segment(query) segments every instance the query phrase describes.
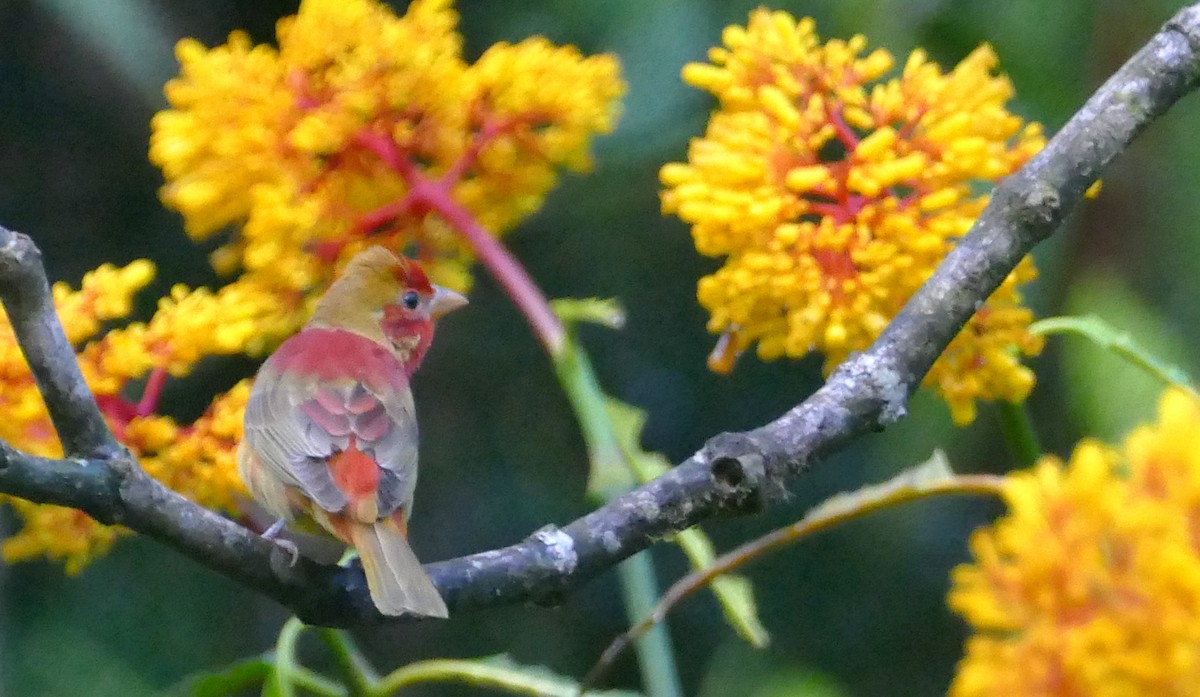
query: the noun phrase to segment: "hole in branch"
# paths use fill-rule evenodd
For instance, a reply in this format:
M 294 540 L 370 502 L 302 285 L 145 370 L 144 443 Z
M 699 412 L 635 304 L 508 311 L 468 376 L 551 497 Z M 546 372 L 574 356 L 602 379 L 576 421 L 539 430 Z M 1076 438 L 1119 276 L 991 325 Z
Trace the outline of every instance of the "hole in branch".
M 713 462 L 711 466 L 711 470 L 715 479 L 731 487 L 736 488 L 741 486 L 744 482 L 746 478 L 742 463 L 738 458 L 730 457 L 722 457 Z

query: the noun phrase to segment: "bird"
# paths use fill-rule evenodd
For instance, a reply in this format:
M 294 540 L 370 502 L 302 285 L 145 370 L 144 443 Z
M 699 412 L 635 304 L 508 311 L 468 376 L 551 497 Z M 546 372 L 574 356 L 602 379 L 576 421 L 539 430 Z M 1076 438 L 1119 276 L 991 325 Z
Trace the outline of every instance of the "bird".
M 357 549 L 373 603 L 381 614 L 447 618 L 447 606 L 411 549 L 407 535 L 418 471 L 418 429 L 410 381 L 432 343 L 436 320 L 468 302 L 457 292 L 431 284 L 419 264 L 378 245 L 359 252 L 317 303 L 309 322 L 268 356 L 256 375 L 244 414 L 244 435 L 238 450 L 238 469 L 253 498 L 278 519 L 263 535 L 273 539 L 285 524 L 312 520 L 338 540 Z

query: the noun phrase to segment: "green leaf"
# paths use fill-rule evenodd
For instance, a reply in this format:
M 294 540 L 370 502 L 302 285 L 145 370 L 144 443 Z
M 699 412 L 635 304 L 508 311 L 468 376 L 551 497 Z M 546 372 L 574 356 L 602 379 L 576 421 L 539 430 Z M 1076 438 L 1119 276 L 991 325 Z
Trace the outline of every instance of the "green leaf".
M 592 683 L 609 668 L 626 647 L 644 637 L 661 623 L 678 603 L 700 589 L 711 584 L 722 573 L 729 572 L 782 547 L 796 542 L 809 534 L 829 528 L 839 523 L 897 504 L 937 495 L 958 494 L 983 494 L 997 496 L 1003 495 L 1005 478 L 991 474 L 954 475 L 944 455 L 936 450 L 928 461 L 902 472 L 885 482 L 831 497 L 796 522 L 750 541 L 716 559 L 703 570 L 694 572 L 676 582 L 665 594 L 658 604 L 645 618 L 617 637 L 606 649 L 584 680 Z
M 1066 316 L 1047 318 L 1031 324 L 1030 332 L 1043 335 L 1060 334 L 1074 334 L 1088 339 L 1100 347 L 1125 360 L 1162 382 L 1185 390 L 1200 398 L 1194 389 L 1192 380 L 1182 368 L 1160 359 L 1149 350 L 1138 344 L 1130 333 L 1118 330 L 1096 315 Z
M 818 672 L 793 669 L 774 674 L 768 677 L 758 689 L 751 693 L 749 697 L 842 697 L 846 694 L 832 678 Z
M 608 398 L 600 387 L 587 354 L 579 343 L 574 328 L 579 321 L 597 321 L 612 327 L 619 327 L 624 318 L 615 302 L 563 300 L 552 305 L 563 320 L 566 330 L 562 347 L 550 353 L 557 376 L 576 415 L 587 447 L 590 467 L 586 494 L 589 500 L 599 504 L 609 501 L 631 489 L 636 483 L 629 460 L 617 439 L 608 404 Z M 668 634 L 664 630 L 639 638 L 639 662 L 648 684 L 656 686 L 657 692 L 672 696 L 679 693 L 677 671 Z M 658 596 L 658 588 L 653 566 L 644 555 L 640 564 L 637 558 L 628 560 L 618 568 L 627 612 L 635 612 Z
M 435 659 L 417 662 L 400 668 L 384 677 L 370 692 L 374 695 L 390 695 L 405 686 L 429 682 L 458 682 L 478 687 L 488 687 L 513 694 L 537 697 L 578 697 L 579 683 L 573 679 L 558 674 L 545 667 L 518 664 L 505 655 L 481 659 Z M 616 690 L 612 691 L 588 691 L 589 695 L 600 697 L 638 697 L 640 693 Z
M 1033 328 L 1044 333 L 1062 331 L 1086 337 L 1088 341 L 1063 341 L 1061 347 L 1062 363 L 1067 389 L 1067 413 L 1074 417 L 1079 430 L 1105 440 L 1116 441 L 1153 411 L 1166 381 L 1184 386 L 1191 383 L 1170 363 L 1185 361 L 1189 355 L 1188 345 L 1176 326 L 1156 308 L 1111 276 L 1090 275 L 1073 283 L 1066 305 L 1073 317 L 1065 327 L 1057 317 L 1034 324 Z M 1114 395 L 1120 395 L 1119 408 L 1114 401 Z
M 614 329 L 620 329 L 624 327 L 626 317 L 624 309 L 616 299 L 582 298 L 584 299 L 564 298 L 552 300 L 550 304 L 553 311 L 570 329 L 572 325 L 582 322 L 597 324 Z
M 722 574 L 711 582 L 710 587 L 720 603 L 726 619 L 739 636 L 756 648 L 766 648 L 770 642 L 770 635 L 759 619 L 752 583 L 746 577 L 735 574 Z M 682 549 L 695 569 L 702 570 L 711 564 L 715 558 L 714 546 L 708 536 L 697 528 L 691 528 L 677 534 L 674 540 Z
M 271 670 L 271 664 L 266 658 L 258 657 L 239 661 L 218 670 L 192 675 L 166 693 L 172 695 L 198 697 L 223 697 L 240 694 L 252 687 L 263 684 Z
M 599 386 L 587 355 L 579 347 L 574 338 L 569 335 L 562 350 L 555 358 L 554 366 L 561 385 L 576 415 L 588 451 L 589 471 L 586 492 L 589 499 L 599 505 L 632 488 L 635 480 L 615 435 L 607 405 L 608 399 Z
M 752 651 L 743 644 L 729 642 L 717 648 L 709 662 L 697 692 L 697 697 L 725 697 L 732 695 L 751 697 L 848 697 L 848 693 L 831 677 L 810 666 L 798 662 L 795 656 L 788 657 L 774 652 Z
M 608 396 L 605 403 L 618 446 L 640 484 L 646 483 L 668 471 L 672 465 L 661 453 L 644 451 L 640 444 L 641 435 L 648 417 L 646 411 Z

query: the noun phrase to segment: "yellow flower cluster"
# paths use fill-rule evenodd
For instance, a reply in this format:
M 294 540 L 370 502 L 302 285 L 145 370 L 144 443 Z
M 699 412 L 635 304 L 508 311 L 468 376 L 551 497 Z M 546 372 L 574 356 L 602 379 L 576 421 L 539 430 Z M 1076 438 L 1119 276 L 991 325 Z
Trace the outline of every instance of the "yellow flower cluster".
M 722 334 L 726 357 L 756 344 L 760 358 L 800 357 L 815 349 L 825 354 L 827 372 L 853 352 L 869 345 L 974 221 L 988 201 L 978 186 L 1009 175 L 1044 145 L 1040 125 L 1024 123 L 1004 108 L 1013 91 L 1008 79 L 993 74 L 998 58 L 984 45 L 946 74 L 919 50 L 911 54 L 898 77 L 882 79 L 893 67 L 893 56 L 880 48 L 867 54 L 864 36 L 820 43 L 812 19 L 795 20 L 785 12 L 753 11 L 746 27 L 727 27 L 722 47 L 710 49 L 711 64 L 690 64 L 682 71 L 685 82 L 713 93 L 719 102 L 704 137 L 692 140 L 687 163 L 666 164 L 661 171 L 663 209 L 690 224 L 698 252 L 726 259 L 721 269 L 699 281 L 698 300 L 710 312 L 709 331 Z M 1036 275 L 1028 258 L 1015 270 L 953 342 L 925 381 L 947 400 L 956 423 L 972 422 L 977 399 L 1023 400 L 1033 386 L 1033 375 L 1017 358 L 1039 352 L 1042 342 L 1027 331 L 1032 315 L 1022 304 L 1017 287 Z M 713 368 L 732 366 L 718 355 Z
M 1094 442 L 1080 443 L 1067 464 L 1046 457 L 1032 470 L 1009 476 L 1005 496 L 1010 513 L 990 528 L 975 532 L 970 543 L 976 562 L 956 569 L 949 604 L 975 628 L 950 693 L 956 697 L 983 697 L 988 695 L 1126 697 L 1137 695 L 1192 695 L 1200 679 L 1200 404 L 1181 391 L 1169 391 L 1161 398 L 1158 423 L 1135 430 L 1119 450 Z
M 148 323 L 131 323 L 96 338 L 103 323 L 128 316 L 133 295 L 153 279 L 154 266 L 142 259 L 119 269 L 107 264 L 85 275 L 78 292 L 59 282 L 53 289 L 55 305 L 69 340 L 78 347 L 81 367 L 115 434 L 134 452 L 151 475 L 203 505 L 234 513 L 235 497 L 244 491 L 237 473 L 234 453 L 241 436 L 242 413 L 250 389 L 247 381 L 215 399 L 206 414 L 187 426 L 169 417 L 142 412 L 122 395 L 135 382 L 159 369 L 183 376 L 203 356 L 261 351 L 273 332 L 281 336 L 295 328 L 271 326 L 283 316 L 269 298 L 250 296 L 238 281 L 216 292 L 175 287 Z M 0 556 L 9 562 L 41 556 L 64 561 L 67 573 L 75 573 L 91 559 L 107 550 L 123 530 L 101 525 L 79 511 L 0 496 L 23 520 L 21 531 L 0 543 Z M 0 386 L 0 438 L 26 452 L 51 457 L 62 454 L 44 405 L 6 319 L 0 322 Z
M 337 266 L 366 244 L 365 236 L 420 260 L 434 281 L 462 289 L 469 284 L 469 250 L 439 221 L 402 206 L 379 218 L 368 214 L 401 203 L 417 184 L 440 184 L 485 227 L 499 235 L 538 207 L 553 183 L 556 167 L 586 168 L 591 135 L 612 129 L 622 85 L 616 60 L 606 55 L 584 58 L 572 47 L 555 47 L 542 38 L 492 46 L 474 65 L 464 62 L 456 15 L 447 0 L 415 0 L 401 18 L 375 0 L 303 0 L 297 15 L 279 21 L 278 48 L 252 45 L 245 33 L 234 32 L 226 44 L 209 50 L 190 39 L 177 45 L 182 74 L 165 87 L 171 107 L 153 118 L 150 157 L 167 176 L 161 199 L 183 214 L 189 234 L 201 240 L 232 224 L 240 232 L 213 257 L 221 270 L 243 269 L 264 287 L 305 292 L 329 280 Z

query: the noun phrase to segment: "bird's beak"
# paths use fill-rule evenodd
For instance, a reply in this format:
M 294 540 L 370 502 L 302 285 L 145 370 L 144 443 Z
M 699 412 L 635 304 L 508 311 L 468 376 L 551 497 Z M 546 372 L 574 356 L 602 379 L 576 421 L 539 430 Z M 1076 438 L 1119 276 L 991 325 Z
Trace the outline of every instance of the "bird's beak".
M 446 314 L 467 305 L 469 300 L 460 293 L 438 286 L 434 285 L 434 293 L 430 305 L 430 315 L 432 319 L 437 319 Z

